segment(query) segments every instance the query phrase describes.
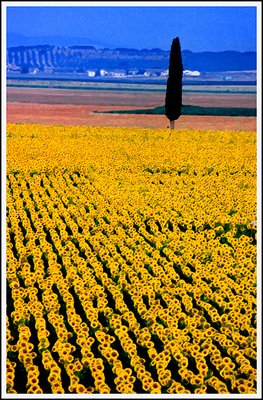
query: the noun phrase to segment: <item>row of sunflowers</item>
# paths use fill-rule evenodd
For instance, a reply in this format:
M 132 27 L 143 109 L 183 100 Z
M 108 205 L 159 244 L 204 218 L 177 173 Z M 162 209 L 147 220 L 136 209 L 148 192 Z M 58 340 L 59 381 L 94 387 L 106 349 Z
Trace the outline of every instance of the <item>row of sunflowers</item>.
M 7 124 L 6 243 L 7 314 L 6 319 L 6 393 L 55 393 L 185 394 L 224 393 L 257 394 L 257 308 L 256 165 L 256 136 L 253 132 L 169 130 L 124 128 L 47 126 Z

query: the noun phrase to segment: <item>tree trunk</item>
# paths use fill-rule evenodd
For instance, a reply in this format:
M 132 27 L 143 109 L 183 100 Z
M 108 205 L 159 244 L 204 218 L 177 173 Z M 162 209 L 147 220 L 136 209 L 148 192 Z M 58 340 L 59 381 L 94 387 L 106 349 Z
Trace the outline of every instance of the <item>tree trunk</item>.
M 172 129 L 173 131 L 174 127 L 174 120 L 171 120 L 170 123 L 170 129 Z

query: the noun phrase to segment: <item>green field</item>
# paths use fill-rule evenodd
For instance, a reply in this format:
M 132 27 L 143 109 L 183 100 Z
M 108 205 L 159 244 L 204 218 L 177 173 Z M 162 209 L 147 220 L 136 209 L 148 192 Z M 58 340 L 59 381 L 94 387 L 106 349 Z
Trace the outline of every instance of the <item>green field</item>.
M 217 107 L 205 107 L 190 105 L 182 105 L 182 115 L 211 116 L 233 116 L 256 117 L 256 108 L 251 108 Z M 165 115 L 165 106 L 158 106 L 158 107 L 147 109 L 123 110 L 111 110 L 102 112 L 100 113 L 123 114 L 144 114 L 161 115 Z

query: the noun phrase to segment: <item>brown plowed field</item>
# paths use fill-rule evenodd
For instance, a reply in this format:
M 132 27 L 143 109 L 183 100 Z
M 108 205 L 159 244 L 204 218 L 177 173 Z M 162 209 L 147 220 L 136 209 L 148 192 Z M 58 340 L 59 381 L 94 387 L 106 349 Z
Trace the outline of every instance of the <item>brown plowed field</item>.
M 94 111 L 101 111 L 121 109 L 150 108 L 163 105 L 165 94 L 158 92 L 143 92 L 99 91 L 84 91 L 78 90 L 23 88 L 7 88 L 7 107 L 6 118 L 7 122 L 20 123 L 37 123 L 47 125 L 121 126 L 149 128 L 165 128 L 170 124 L 165 116 L 161 115 L 98 114 Z M 183 115 L 176 121 L 175 129 L 249 130 L 256 131 L 256 117 L 234 117 L 188 116 Z M 216 107 L 256 107 L 256 95 L 250 94 L 236 94 L 184 93 L 183 98 L 183 104 Z

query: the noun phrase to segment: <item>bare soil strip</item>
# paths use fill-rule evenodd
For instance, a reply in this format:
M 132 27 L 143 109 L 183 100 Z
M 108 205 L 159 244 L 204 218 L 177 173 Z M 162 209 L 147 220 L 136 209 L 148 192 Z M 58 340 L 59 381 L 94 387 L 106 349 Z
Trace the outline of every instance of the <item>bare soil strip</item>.
M 19 88 L 9 87 L 7 90 L 7 101 L 10 102 L 48 104 L 97 105 L 107 105 L 112 106 L 121 105 L 131 107 L 156 107 L 164 104 L 165 98 L 165 93 L 159 92 L 141 92 L 129 91 L 125 92 L 119 91 L 103 91 L 91 90 L 87 91 L 75 90 L 44 88 Z M 207 107 L 241 107 L 256 108 L 256 95 L 254 94 L 197 93 L 183 93 L 183 104 L 188 105 L 197 105 Z
M 102 114 L 94 113 L 95 110 L 105 111 L 109 108 L 107 106 L 89 105 L 85 106 L 81 105 L 59 105 L 22 103 L 9 103 L 7 106 L 7 122 L 18 123 L 25 123 L 29 124 L 36 123 L 46 125 L 90 126 L 118 126 L 133 127 L 157 129 L 158 128 L 164 129 L 168 127 L 169 123 L 168 119 L 163 115 Z M 228 117 L 194 116 L 186 116 L 182 115 L 175 123 L 175 129 L 190 129 L 213 130 L 235 130 L 256 131 L 256 117 Z M 111 109 L 127 108 L 128 107 L 112 106 Z
M 18 88 L 7 88 L 7 100 L 6 121 L 14 123 L 37 123 L 47 125 L 99 126 L 119 126 L 149 128 L 153 129 L 160 128 L 164 129 L 168 127 L 170 121 L 163 115 L 139 115 L 117 114 L 104 114 L 94 113 L 94 111 L 100 111 L 156 107 L 164 104 L 164 93 L 150 92 L 89 91 L 54 89 Z M 184 129 L 239 130 L 256 131 L 256 117 L 225 117 L 203 116 L 182 116 L 176 121 L 175 129 Z M 231 94 L 185 93 L 183 97 L 183 104 L 196 105 L 207 107 L 256 107 L 256 96 L 252 94 L 241 95 Z

